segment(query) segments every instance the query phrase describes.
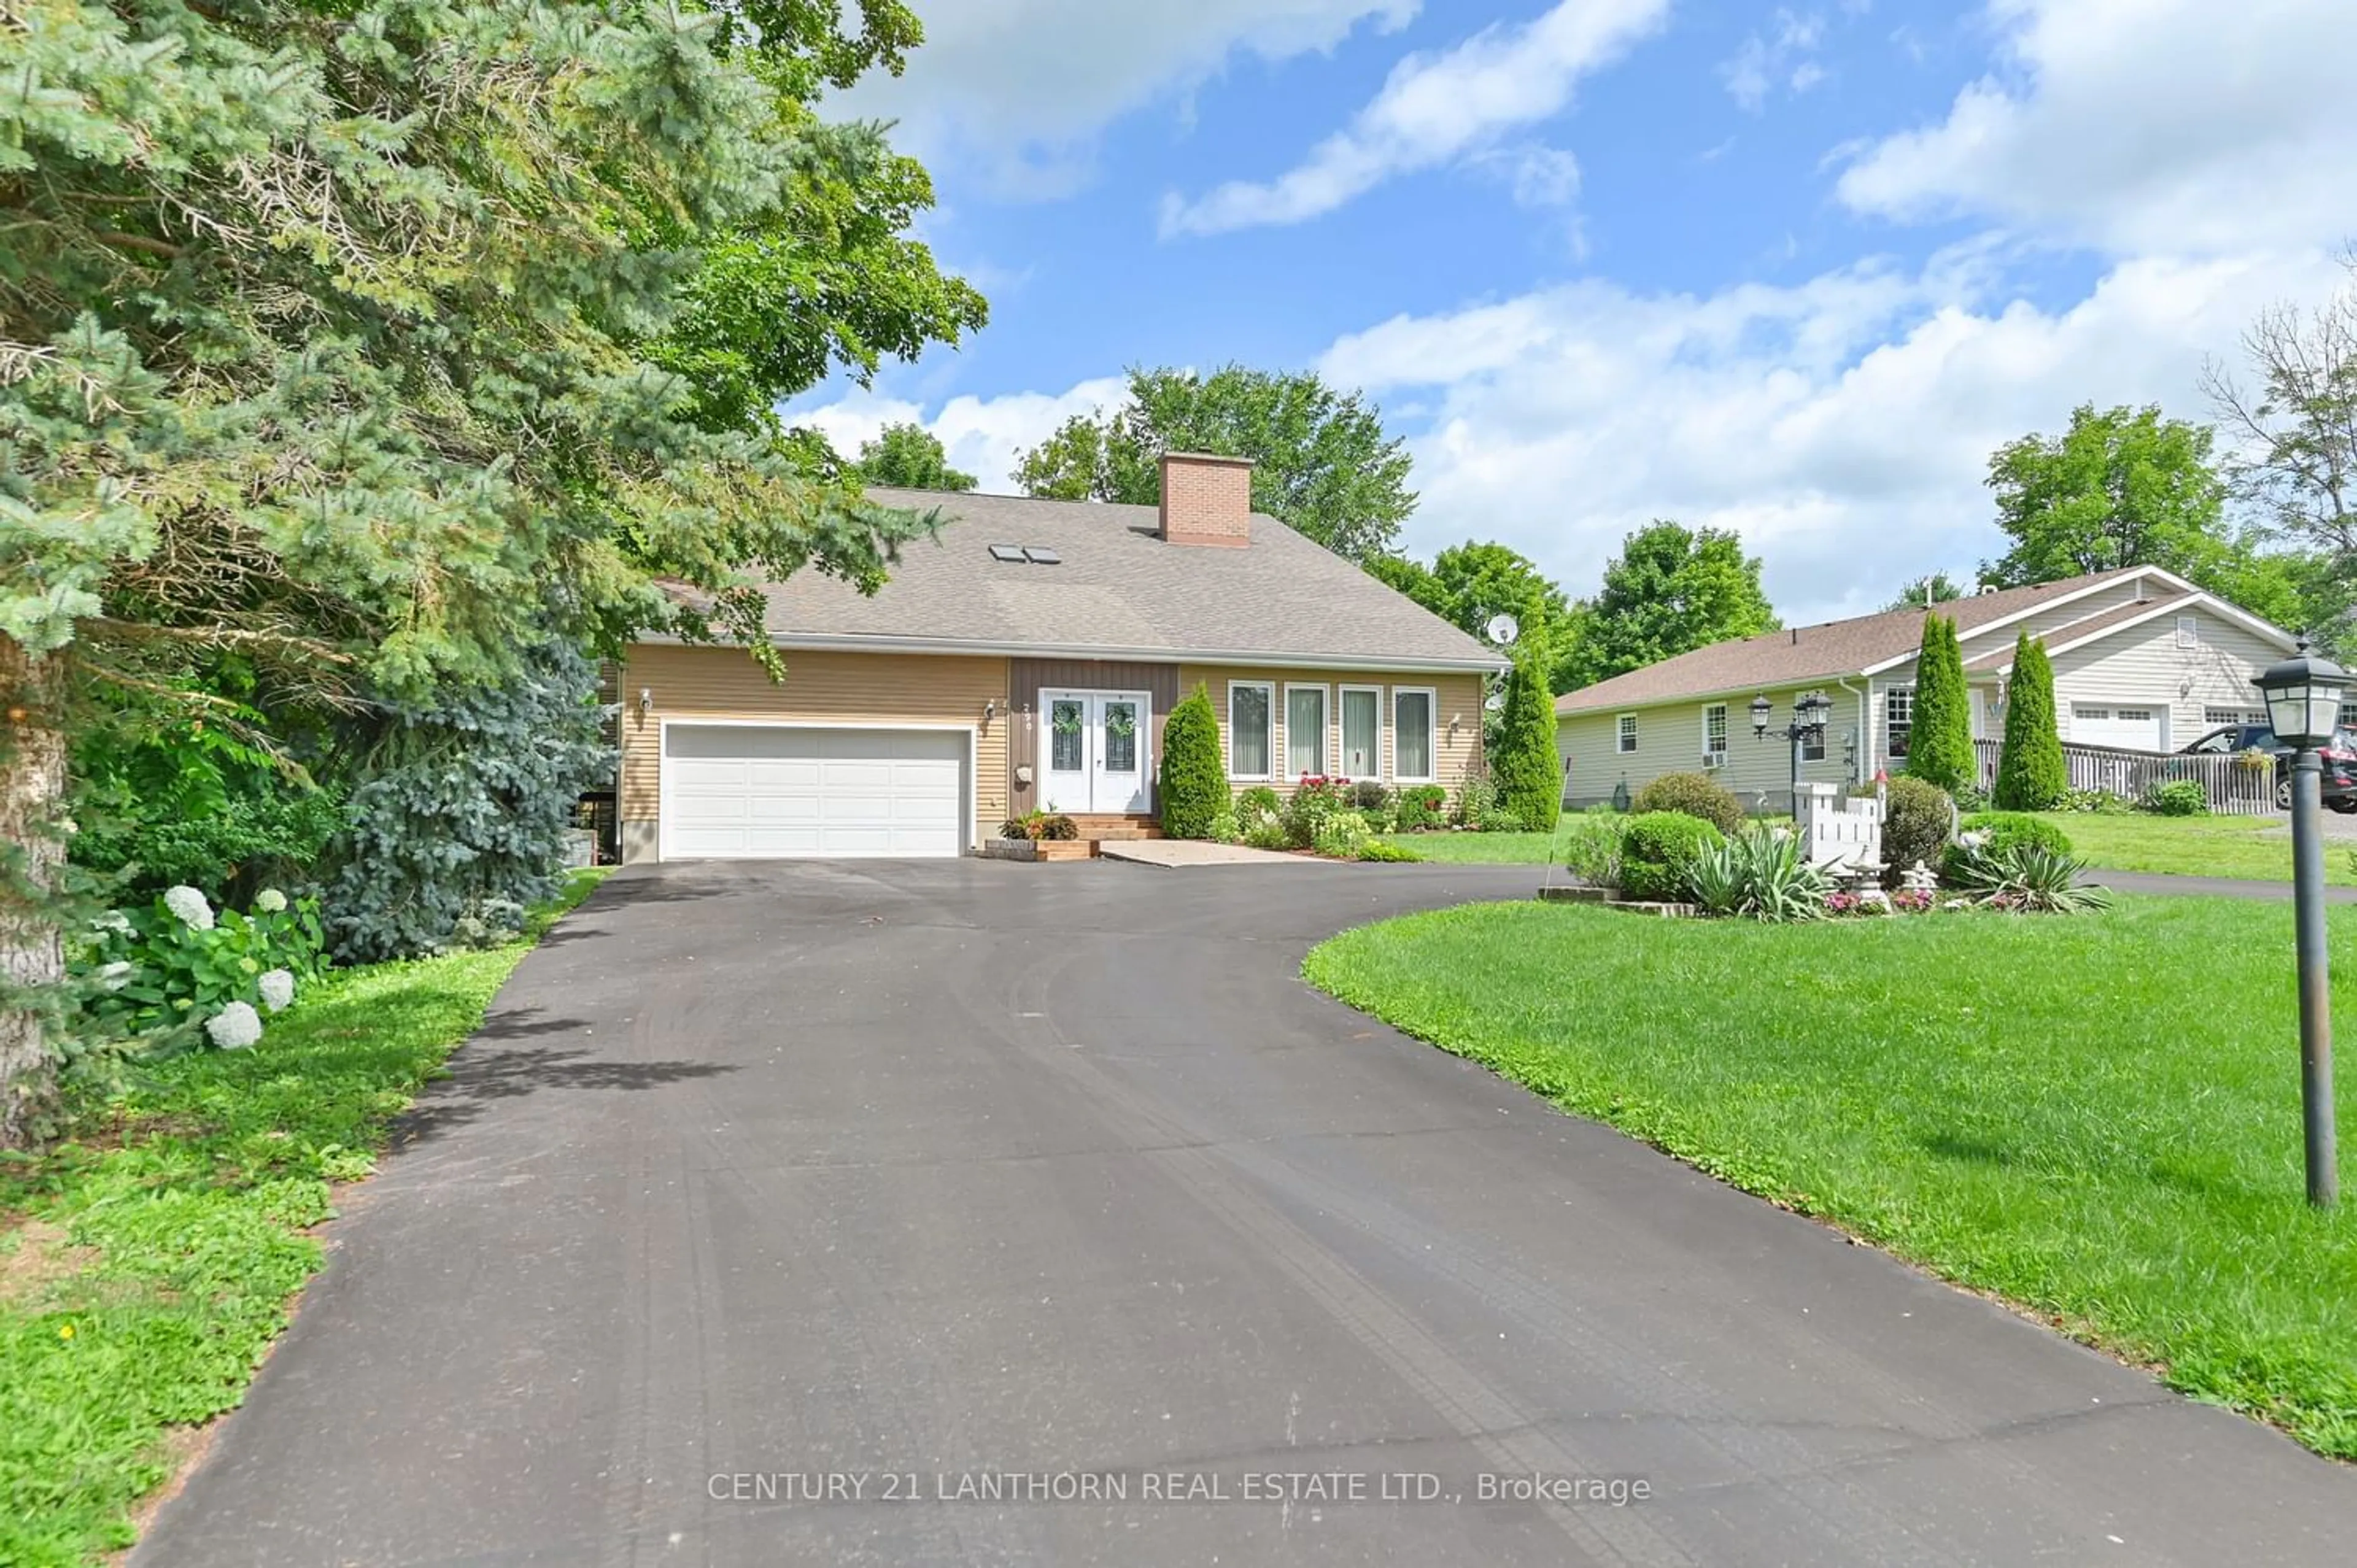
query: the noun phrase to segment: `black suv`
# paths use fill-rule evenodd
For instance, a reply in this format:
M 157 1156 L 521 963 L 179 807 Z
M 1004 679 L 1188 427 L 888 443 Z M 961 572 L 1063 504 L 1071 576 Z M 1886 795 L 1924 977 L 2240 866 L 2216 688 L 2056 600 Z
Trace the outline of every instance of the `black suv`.
M 2276 801 L 2279 810 L 2290 810 L 2289 747 L 2280 745 L 2267 724 L 2237 724 L 2212 730 L 2180 750 L 2186 754 L 2234 755 L 2255 748 L 2273 754 L 2276 758 Z M 2319 752 L 2322 764 L 2322 800 L 2327 807 L 2341 813 L 2357 812 L 2357 729 L 2341 728 Z

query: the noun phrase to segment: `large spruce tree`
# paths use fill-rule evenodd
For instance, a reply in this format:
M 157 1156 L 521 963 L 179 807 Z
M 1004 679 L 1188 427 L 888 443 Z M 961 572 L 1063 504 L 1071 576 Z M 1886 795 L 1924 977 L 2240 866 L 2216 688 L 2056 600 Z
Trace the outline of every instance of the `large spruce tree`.
M 813 564 L 871 586 L 917 522 L 802 479 L 777 443 L 769 390 L 879 327 L 845 292 L 768 318 L 808 325 L 816 358 L 748 367 L 737 414 L 705 397 L 680 337 L 708 252 L 830 260 L 795 204 L 823 200 L 840 213 L 882 146 L 875 131 L 822 126 L 810 108 L 820 90 L 915 41 L 915 20 L 891 0 L 863 6 L 860 31 L 842 33 L 834 8 L 759 3 L 728 12 L 627 0 L 569 5 L 252 0 L 199 8 L 55 0 L 0 25 L 0 201 L 9 215 L 0 258 L 0 1144 L 20 1136 L 68 1009 L 59 932 L 67 756 L 94 692 L 137 693 L 187 716 L 248 723 L 205 687 L 210 667 L 234 656 L 264 714 L 427 701 L 514 676 L 545 638 L 608 648 L 640 630 L 743 640 L 774 667 L 752 579 Z M 977 304 L 951 288 L 913 329 L 918 337 L 977 320 Z M 877 235 L 840 279 L 883 260 L 924 274 L 931 264 Z M 930 195 L 904 182 L 879 221 Z

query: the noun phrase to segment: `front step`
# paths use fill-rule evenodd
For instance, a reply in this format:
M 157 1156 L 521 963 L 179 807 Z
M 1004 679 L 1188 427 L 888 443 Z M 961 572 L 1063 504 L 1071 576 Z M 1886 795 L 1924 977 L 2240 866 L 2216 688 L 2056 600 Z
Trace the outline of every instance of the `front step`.
M 1071 817 L 1083 840 L 1132 840 L 1159 838 L 1164 835 L 1157 819 L 1143 814 L 1091 813 L 1085 814 L 1071 813 Z

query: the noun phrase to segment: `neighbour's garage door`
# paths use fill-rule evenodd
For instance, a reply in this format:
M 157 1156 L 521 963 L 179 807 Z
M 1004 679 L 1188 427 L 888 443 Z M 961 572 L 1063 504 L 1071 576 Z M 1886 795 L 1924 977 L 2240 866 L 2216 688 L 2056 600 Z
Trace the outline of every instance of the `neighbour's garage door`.
M 2080 744 L 2152 751 L 2162 750 L 2161 711 L 2158 707 L 2117 706 L 2109 704 L 2073 703 L 2069 740 Z
M 798 728 L 760 725 L 665 725 L 662 791 L 664 859 L 958 856 L 965 847 L 965 779 L 968 737 L 963 732 Z

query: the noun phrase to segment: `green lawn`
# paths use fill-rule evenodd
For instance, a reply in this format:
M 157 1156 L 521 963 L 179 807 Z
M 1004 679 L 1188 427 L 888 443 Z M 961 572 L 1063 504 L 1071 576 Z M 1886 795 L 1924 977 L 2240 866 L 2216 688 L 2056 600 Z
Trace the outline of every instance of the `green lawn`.
M 2282 819 L 2215 816 L 2168 818 L 2141 814 L 2046 813 L 2072 840 L 2076 852 L 2100 869 L 2284 881 L 2291 879 L 2289 839 L 2266 831 L 2280 826 Z M 1560 854 L 1560 838 L 1540 833 L 1424 832 L 1383 835 L 1384 841 L 1405 847 L 1426 860 L 1463 863 L 1541 864 Z M 2357 842 L 2332 841 L 2327 844 L 2327 880 L 2339 885 L 2357 886 L 2350 853 Z
M 2173 1388 L 2276 1420 L 2319 1452 L 2357 1459 L 2357 1202 L 2320 1216 L 2303 1204 L 2289 906 L 2158 897 L 2074 918 L 1960 915 L 1793 926 L 1650 920 L 1579 906 L 1489 904 L 1410 917 L 1344 933 L 1308 955 L 1307 978 L 1337 996 L 1749 1189 L 1827 1219 L 1956 1280 L 2007 1296 L 2135 1360 L 2160 1365 Z M 2341 1038 L 2357 1024 L 2357 963 L 2335 989 Z M 2357 908 L 2332 910 L 2337 949 L 2357 951 Z M 2340 1119 L 2357 1129 L 2357 1072 L 2342 1072 Z
M 247 1052 L 193 1052 L 148 1069 L 133 1093 L 91 1114 L 79 1137 L 0 1165 L 0 1562 L 14 1568 L 84 1563 L 132 1541 L 131 1508 L 174 1470 L 174 1435 L 235 1406 L 322 1252 L 307 1228 L 328 1217 L 330 1185 L 367 1176 L 389 1122 L 480 1020 L 490 998 L 528 949 L 522 945 L 341 972 L 320 983 Z M 534 936 L 586 895 L 603 874 L 577 874 L 563 899 L 534 919 Z
M 2284 819 L 2217 816 L 2168 818 L 2140 814 L 2045 813 L 2071 838 L 2076 853 L 2103 869 L 2283 881 L 2291 880 L 2291 848 L 2288 837 L 2267 830 L 2280 828 Z M 2351 867 L 2349 850 L 2357 845 L 2337 840 L 2327 843 L 2326 870 L 2329 882 L 2357 886 L 2357 871 Z

